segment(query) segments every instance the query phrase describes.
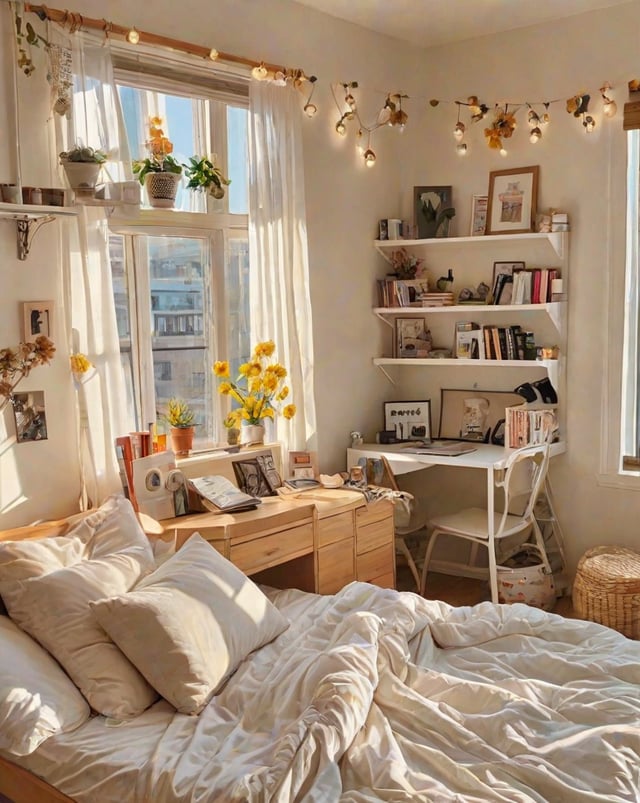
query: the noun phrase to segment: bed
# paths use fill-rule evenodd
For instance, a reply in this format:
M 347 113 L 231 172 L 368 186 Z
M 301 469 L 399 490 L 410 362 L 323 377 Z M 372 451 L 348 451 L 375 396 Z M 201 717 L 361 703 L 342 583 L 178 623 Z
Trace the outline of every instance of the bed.
M 355 581 L 331 597 L 256 586 L 194 535 L 175 555 L 154 556 L 154 566 L 124 592 L 98 590 L 88 606 L 105 630 L 103 647 L 122 652 L 152 682 L 153 701 L 134 717 L 97 715 L 104 683 L 87 690 L 75 667 L 55 667 L 79 695 L 64 709 L 50 690 L 38 690 L 26 669 L 19 673 L 29 694 L 48 700 L 49 724 L 25 747 L 24 734 L 12 734 L 23 747 L 9 751 L 2 731 L 20 729 L 21 720 L 6 715 L 14 701 L 5 689 L 13 667 L 5 668 L 6 642 L 0 649 L 0 792 L 31 803 L 70 799 L 80 803 L 210 801 L 341 801 L 348 803 L 371 801 L 638 801 L 640 797 L 640 645 L 601 625 L 568 619 L 520 604 L 457 607 Z M 25 567 L 24 553 L 16 559 L 15 541 L 0 543 L 0 592 L 12 617 L 2 617 L 14 643 L 42 650 L 20 594 L 45 578 L 46 600 L 54 600 L 57 586 L 49 576 L 71 571 L 77 583 L 78 564 L 111 561 L 111 552 L 95 553 L 47 573 L 33 574 L 33 558 L 28 558 L 30 577 L 12 578 Z M 199 683 L 210 669 L 193 660 L 177 672 L 165 672 L 178 648 L 167 651 L 164 639 L 203 638 L 209 614 L 200 586 L 186 587 L 209 560 L 203 546 L 212 554 L 214 571 L 228 600 L 213 604 L 217 644 L 224 643 L 226 653 L 240 652 L 212 679 Z M 42 641 L 59 641 L 55 610 L 45 620 Z M 145 618 L 151 597 L 164 630 Z M 83 550 L 105 522 L 96 517 L 90 539 L 80 533 Z M 190 632 L 190 604 L 196 605 L 198 628 Z M 132 556 L 117 555 L 118 572 Z M 29 717 L 34 708 L 19 702 Z M 239 609 L 229 616 L 228 601 Z

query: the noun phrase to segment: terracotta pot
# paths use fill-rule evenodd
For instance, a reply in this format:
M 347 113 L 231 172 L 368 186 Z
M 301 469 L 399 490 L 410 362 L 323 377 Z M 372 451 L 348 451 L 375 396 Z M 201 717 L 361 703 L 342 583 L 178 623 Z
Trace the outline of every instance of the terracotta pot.
M 240 438 L 241 445 L 260 445 L 264 443 L 265 435 L 265 429 L 264 425 L 259 425 L 245 424 L 243 423 L 241 427 Z
M 173 208 L 178 188 L 181 178 L 181 174 L 166 172 L 150 172 L 145 177 L 145 185 L 150 206 L 157 208 Z
M 194 426 L 188 427 L 171 427 L 170 434 L 171 435 L 172 449 L 177 456 L 185 456 L 189 454 L 192 448 L 195 430 Z

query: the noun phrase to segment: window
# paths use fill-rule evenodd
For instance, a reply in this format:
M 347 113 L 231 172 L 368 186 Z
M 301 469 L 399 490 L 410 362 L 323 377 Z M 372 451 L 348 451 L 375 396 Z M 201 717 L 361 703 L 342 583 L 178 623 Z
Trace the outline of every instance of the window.
M 247 114 L 245 98 L 215 95 L 186 83 L 118 72 L 118 87 L 132 159 L 144 157 L 149 117 L 163 117 L 163 129 L 173 143 L 176 160 L 187 163 L 190 156 L 216 154 L 217 163 L 232 182 L 222 200 L 188 190 L 183 175 L 174 210 L 142 209 L 136 217 L 112 219 L 109 245 L 122 365 L 127 387 L 127 399 L 139 428 L 144 428 L 162 414 L 170 397 L 186 399 L 196 413 L 196 445 L 221 441 L 225 399 L 219 396 L 211 369 L 214 361 L 224 354 L 234 369 L 250 355 L 247 159 Z

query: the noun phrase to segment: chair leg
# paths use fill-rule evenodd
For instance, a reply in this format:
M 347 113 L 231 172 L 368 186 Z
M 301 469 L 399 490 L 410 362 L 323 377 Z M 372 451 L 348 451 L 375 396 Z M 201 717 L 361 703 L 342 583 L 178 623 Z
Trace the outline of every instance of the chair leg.
M 534 517 L 532 524 L 532 527 L 535 538 L 537 548 L 547 573 L 551 574 L 552 570 L 547 556 L 546 549 L 542 532 L 537 522 Z
M 431 533 L 425 554 L 419 591 L 420 595 L 423 596 L 425 592 L 427 575 L 432 553 L 439 534 L 441 531 L 435 530 Z
M 495 550 L 495 543 L 490 543 L 488 547 L 489 574 L 491 598 L 493 603 L 498 603 L 497 565 L 497 562 Z
M 418 592 L 420 591 L 421 583 L 420 575 L 412 555 L 404 539 L 400 537 L 396 537 L 395 541 L 396 547 L 402 554 L 406 560 L 416 583 L 416 588 Z

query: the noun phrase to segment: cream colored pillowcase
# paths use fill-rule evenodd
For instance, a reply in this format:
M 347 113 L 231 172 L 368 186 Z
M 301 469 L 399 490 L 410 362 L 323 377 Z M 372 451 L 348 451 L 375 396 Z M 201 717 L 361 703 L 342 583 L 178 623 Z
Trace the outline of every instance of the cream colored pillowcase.
M 107 595 L 125 593 L 156 567 L 151 547 L 138 522 L 130 502 L 122 497 L 113 497 L 56 545 L 57 537 L 35 542 L 13 542 L 0 546 L 0 591 L 12 619 L 55 657 L 97 713 L 116 718 L 131 718 L 142 712 L 157 699 L 157 694 L 101 628 L 89 608 L 89 602 Z
M 256 649 L 272 640 L 287 628 L 289 623 L 254 583 L 221 555 L 196 533 L 170 558 L 151 575 L 145 578 L 129 593 L 90 603 L 98 621 L 154 688 L 181 713 L 194 714 L 201 710 L 243 659 Z
M 73 730 L 90 718 L 89 706 L 77 689 L 55 661 L 31 638 L 6 616 L 0 616 L 0 748 L 17 756 L 29 755 L 44 741 L 52 735 Z

